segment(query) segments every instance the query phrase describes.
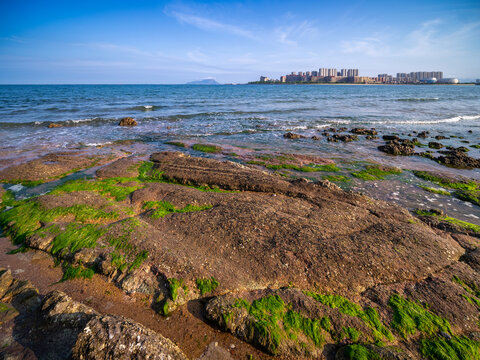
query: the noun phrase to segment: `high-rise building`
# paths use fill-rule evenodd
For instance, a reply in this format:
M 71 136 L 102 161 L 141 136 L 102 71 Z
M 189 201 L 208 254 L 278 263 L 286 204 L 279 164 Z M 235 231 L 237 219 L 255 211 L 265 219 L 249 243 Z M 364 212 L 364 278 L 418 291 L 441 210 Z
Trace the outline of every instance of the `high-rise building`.
M 341 69 L 341 73 L 340 76 L 347 76 L 347 69 Z
M 326 76 L 330 76 L 334 77 L 337 76 L 337 69 L 333 68 L 332 69 L 328 69 L 328 75 Z
M 319 76 L 323 77 L 328 76 L 328 72 L 326 68 L 320 68 L 319 71 Z
M 318 71 L 312 71 L 311 74 L 313 76 L 318 76 Z

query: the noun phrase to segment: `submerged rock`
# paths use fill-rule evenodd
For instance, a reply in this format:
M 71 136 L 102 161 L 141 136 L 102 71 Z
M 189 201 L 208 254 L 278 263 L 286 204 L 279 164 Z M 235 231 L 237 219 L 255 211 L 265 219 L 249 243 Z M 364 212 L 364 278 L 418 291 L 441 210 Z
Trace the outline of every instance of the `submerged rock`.
M 354 134 L 361 135 L 368 135 L 373 136 L 378 134 L 378 132 L 374 129 L 358 128 L 354 128 L 350 131 Z
M 445 154 L 436 158 L 436 161 L 444 165 L 457 168 L 469 169 L 474 168 L 480 168 L 480 159 L 473 158 L 469 156 L 464 152 L 458 149 L 455 150 L 450 150 L 441 152 Z
M 400 155 L 407 156 L 414 155 L 415 151 L 415 146 L 413 142 L 409 140 L 406 139 L 402 140 L 393 140 L 389 141 L 384 145 L 379 146 L 377 150 L 393 155 Z
M 121 119 L 118 125 L 121 126 L 136 126 L 138 125 L 136 120 L 130 117 L 126 117 Z
M 292 139 L 296 139 L 305 138 L 305 136 L 299 134 L 291 133 L 293 132 L 288 132 L 283 135 L 284 138 Z
M 436 149 L 440 149 L 444 147 L 443 144 L 436 142 L 429 142 L 428 144 L 429 148 Z

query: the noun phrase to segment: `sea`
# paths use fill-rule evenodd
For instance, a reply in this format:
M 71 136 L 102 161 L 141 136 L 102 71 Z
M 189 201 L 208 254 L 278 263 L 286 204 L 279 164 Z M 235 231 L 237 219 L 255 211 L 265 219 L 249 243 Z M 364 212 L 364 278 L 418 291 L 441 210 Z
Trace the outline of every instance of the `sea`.
M 432 136 L 441 135 L 449 138 L 441 141 L 445 145 L 470 147 L 469 155 L 480 159 L 480 150 L 470 146 L 480 144 L 480 86 L 424 85 L 1 85 L 0 93 L 0 166 L 17 157 L 34 157 L 40 153 L 60 151 L 77 148 L 105 146 L 119 140 L 132 139 L 148 145 L 153 150 L 178 150 L 165 142 L 180 141 L 187 144 L 210 143 L 219 145 L 230 153 L 246 151 L 308 154 L 333 159 L 337 162 L 369 161 L 398 167 L 408 170 L 439 170 L 480 180 L 479 170 L 460 170 L 443 167 L 428 159 L 417 157 L 393 157 L 378 151 L 377 147 L 385 142 L 381 139 L 356 141 L 349 143 L 329 142 L 320 134 L 328 128 L 375 128 L 380 135 L 395 134 L 409 139 L 421 131 L 429 131 Z M 434 194 L 421 194 L 412 198 L 402 195 L 402 186 L 390 185 L 386 188 L 378 182 L 364 184 L 356 182 L 351 187 L 378 198 L 397 202 L 410 208 L 420 205 L 431 205 L 425 198 Z M 461 218 L 471 213 L 476 222 L 480 218 L 480 210 L 475 206 L 452 204 Z M 135 127 L 118 127 L 118 121 L 124 117 L 133 117 L 139 124 Z M 288 131 L 303 135 L 304 139 L 292 140 L 282 137 Z M 56 128 L 47 128 L 52 122 L 63 126 Z M 448 200 L 442 199 L 433 204 L 444 204 Z M 311 136 L 319 136 L 321 140 L 312 140 Z M 432 138 L 424 141 L 437 141 Z

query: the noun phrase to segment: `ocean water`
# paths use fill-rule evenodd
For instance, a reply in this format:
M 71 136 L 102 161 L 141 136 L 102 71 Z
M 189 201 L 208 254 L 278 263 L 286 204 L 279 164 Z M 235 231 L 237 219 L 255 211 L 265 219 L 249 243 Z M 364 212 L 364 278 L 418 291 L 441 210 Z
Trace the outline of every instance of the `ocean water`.
M 326 127 L 336 126 L 355 127 L 374 127 L 385 132 L 405 132 L 427 130 L 461 136 L 468 130 L 480 130 L 480 86 L 426 86 L 296 85 L 286 86 L 264 85 L 195 86 L 183 85 L 80 85 L 16 86 L 0 86 L 0 115 L 1 149 L 19 149 L 42 145 L 57 147 L 69 147 L 79 143 L 90 144 L 101 144 L 124 138 L 138 139 L 153 143 L 160 143 L 166 140 L 202 138 L 207 141 L 223 144 L 250 143 L 269 145 L 280 139 L 285 131 L 289 130 L 311 136 Z M 127 129 L 115 126 L 119 119 L 126 116 L 134 117 L 139 123 L 138 127 Z M 53 122 L 61 123 L 64 128 L 48 129 L 47 125 Z

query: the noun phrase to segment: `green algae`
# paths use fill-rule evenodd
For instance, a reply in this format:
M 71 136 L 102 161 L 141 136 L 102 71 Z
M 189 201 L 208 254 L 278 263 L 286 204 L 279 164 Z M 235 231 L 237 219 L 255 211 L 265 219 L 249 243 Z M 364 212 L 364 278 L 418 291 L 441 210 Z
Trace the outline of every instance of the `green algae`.
M 452 194 L 450 192 L 442 189 L 434 188 L 421 185 L 419 185 L 419 187 L 426 191 L 437 194 L 449 196 Z
M 143 206 L 144 209 L 155 209 L 151 216 L 153 218 L 162 218 L 167 215 L 173 213 L 185 213 L 205 210 L 210 209 L 214 206 L 210 205 L 199 206 L 188 204 L 184 207 L 180 209 L 176 209 L 172 204 L 166 201 L 146 201 Z
M 222 151 L 222 148 L 218 146 L 210 144 L 204 144 L 196 143 L 198 144 L 194 144 L 192 147 L 193 150 L 199 151 L 207 153 L 218 153 Z
M 0 180 L 1 183 L 12 184 L 19 184 L 25 187 L 35 187 L 44 183 L 46 182 L 43 180 L 28 180 L 14 179 L 12 180 Z
M 373 340 L 378 343 L 380 343 L 384 340 L 394 341 L 394 337 L 390 331 L 381 321 L 378 313 L 376 309 L 372 307 L 368 307 L 364 309 L 362 307 L 339 295 L 331 294 L 321 294 L 307 291 L 303 293 L 319 302 L 334 309 L 338 309 L 343 314 L 354 317 L 360 318 L 372 331 Z
M 480 145 L 478 144 L 474 144 L 476 145 L 470 145 L 470 147 L 478 149 L 480 149 Z
M 452 193 L 458 199 L 470 202 L 477 205 L 480 205 L 480 183 L 472 180 L 463 182 L 453 182 L 441 177 L 436 176 L 430 173 L 423 171 L 412 171 L 414 175 L 424 180 L 429 181 L 445 188 L 456 190 Z
M 250 160 L 251 161 L 247 161 L 246 163 L 252 165 L 258 165 L 265 166 L 266 162 L 265 164 L 265 161 Z
M 196 279 L 196 283 L 198 288 L 199 289 L 202 296 L 208 293 L 209 293 L 213 292 L 219 285 L 219 283 L 213 276 L 209 278 L 202 278 Z
M 433 360 L 480 360 L 480 342 L 472 340 L 464 336 L 453 336 L 449 339 L 441 337 L 422 339 L 420 341 L 420 351 L 423 357 Z
M 447 320 L 434 314 L 428 308 L 421 304 L 402 297 L 398 294 L 393 294 L 390 298 L 388 304 L 393 309 L 393 319 L 390 326 L 399 333 L 402 337 L 406 339 L 410 336 L 414 335 L 418 332 L 428 335 L 434 335 L 441 331 L 452 335 L 451 326 Z
M 84 248 L 95 248 L 97 245 L 97 241 L 106 231 L 106 229 L 90 224 L 83 225 L 75 223 L 70 223 L 63 232 L 62 232 L 53 239 L 53 245 L 51 251 L 50 251 L 52 255 L 58 255 L 63 257 L 67 254 L 73 254 Z
M 117 201 L 125 200 L 132 192 L 143 187 L 135 178 L 108 178 L 110 179 L 96 180 L 75 180 L 69 181 L 59 186 L 50 193 L 55 194 L 68 193 L 82 191 L 88 191 L 97 192 L 104 196 L 113 198 Z M 123 185 L 127 183 L 135 183 L 135 185 Z
M 446 216 L 441 215 L 434 211 L 420 210 L 416 210 L 415 212 L 418 216 L 429 217 L 434 217 L 440 220 L 440 221 L 444 221 L 460 227 L 467 230 L 472 231 L 476 233 L 480 233 L 480 226 L 475 224 L 470 223 L 462 220 L 457 219 L 452 217 Z
M 352 360 L 381 360 L 380 356 L 363 345 L 361 344 L 353 344 L 345 346 L 342 350 L 345 359 Z
M 86 268 L 82 265 L 74 266 L 70 264 L 66 264 L 63 270 L 64 271 L 62 279 L 59 281 L 64 281 L 76 279 L 80 278 L 85 279 L 91 279 L 93 276 L 95 272 L 93 268 Z
M 170 296 L 173 301 L 176 301 L 178 297 L 178 291 L 181 287 L 184 291 L 186 295 L 188 292 L 188 287 L 183 283 L 185 282 L 181 279 L 172 278 L 168 279 L 168 285 L 170 293 Z
M 178 147 L 186 148 L 186 144 L 181 142 L 173 141 L 168 141 L 166 142 L 165 143 L 165 144 L 172 145 Z
M 376 165 L 367 165 L 365 169 L 357 172 L 352 172 L 351 175 L 355 177 L 366 181 L 381 180 L 385 179 L 386 176 L 391 175 L 397 175 L 402 173 L 402 170 L 394 168 L 387 168 Z
M 322 179 L 331 181 L 332 182 L 342 182 L 347 183 L 345 182 L 350 182 L 351 180 L 348 176 L 342 175 L 326 175 L 322 176 Z

